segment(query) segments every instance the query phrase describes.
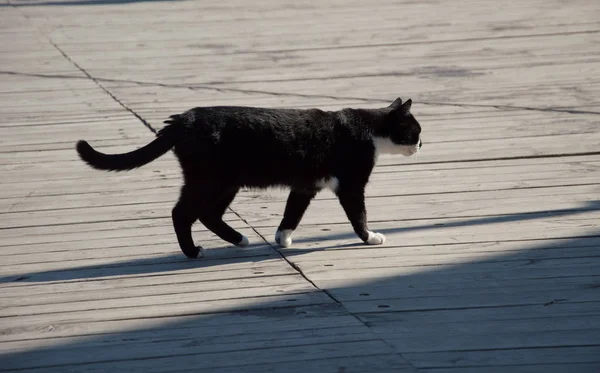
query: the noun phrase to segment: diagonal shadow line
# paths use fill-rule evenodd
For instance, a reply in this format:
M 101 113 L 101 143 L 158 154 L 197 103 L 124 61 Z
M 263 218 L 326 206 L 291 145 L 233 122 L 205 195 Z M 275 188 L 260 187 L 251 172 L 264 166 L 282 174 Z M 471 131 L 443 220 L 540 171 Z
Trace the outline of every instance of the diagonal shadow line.
M 117 263 L 110 265 L 96 265 L 79 267 L 67 269 L 23 273 L 8 276 L 0 277 L 0 283 L 69 281 L 74 280 L 101 278 L 130 275 L 158 274 L 162 272 L 217 266 L 224 262 L 217 260 L 188 260 L 179 254 L 174 254 L 161 257 L 136 259 Z M 437 230 L 455 227 L 461 227 L 507 223 L 505 222 L 528 221 L 551 217 L 573 216 L 592 211 L 600 211 L 600 201 L 591 201 L 578 208 L 557 210 L 538 213 L 521 213 L 470 219 L 447 223 L 436 223 L 410 227 L 388 228 L 376 230 L 382 233 L 396 233 L 420 231 L 436 229 Z M 356 234 L 348 232 L 349 233 L 333 234 L 294 239 L 296 243 L 326 242 L 331 240 L 356 239 Z M 283 255 L 294 255 L 333 248 L 339 248 L 340 244 L 332 246 L 324 246 L 303 250 L 284 249 L 279 251 Z M 238 262 L 249 261 L 259 262 L 274 258 L 270 255 L 263 256 L 243 256 L 234 259 Z M 215 259 L 219 259 L 218 254 L 215 254 Z
M 563 209 L 540 212 L 521 213 L 489 216 L 481 218 L 474 218 L 463 220 L 464 218 L 455 218 L 462 220 L 451 222 L 437 223 L 410 227 L 387 228 L 375 229 L 381 233 L 396 233 L 420 231 L 435 229 L 442 229 L 482 225 L 508 223 L 506 222 L 527 221 L 551 217 L 556 217 L 573 216 L 593 211 L 600 211 L 600 201 L 591 201 L 578 208 Z M 302 243 L 319 242 L 331 239 L 350 239 L 357 236 L 353 233 L 349 232 L 339 234 L 315 236 L 311 237 L 294 239 L 293 242 Z M 372 222 L 374 226 L 378 222 Z M 405 219 L 409 221 L 414 219 Z
M 70 268 L 26 273 L 0 277 L 0 284 L 35 282 L 55 282 L 79 280 L 90 281 L 94 279 L 103 279 L 121 276 L 158 276 L 166 272 L 200 269 L 204 271 L 208 268 L 216 267 L 213 271 L 219 271 L 218 266 L 225 264 L 243 263 L 251 261 L 258 263 L 278 257 L 275 252 L 269 253 L 262 250 L 269 245 L 261 244 L 254 244 L 246 250 L 239 249 L 237 254 L 231 254 L 231 246 L 221 254 L 219 249 L 210 250 L 203 259 L 190 259 L 183 257 L 179 251 L 150 258 L 139 258 L 107 264 L 86 266 Z
M 171 88 L 184 88 L 192 90 L 208 90 L 220 92 L 233 92 L 251 94 L 261 94 L 274 96 L 287 97 L 318 98 L 325 99 L 338 100 L 359 101 L 373 103 L 389 103 L 389 100 L 381 99 L 359 97 L 307 94 L 278 92 L 262 90 L 244 89 L 211 86 L 210 83 L 196 84 L 189 85 L 153 82 L 123 79 L 99 78 L 90 76 L 90 78 L 97 82 L 120 83 L 127 83 L 147 86 L 151 86 Z M 600 115 L 598 111 L 572 109 L 566 108 L 546 108 L 523 106 L 488 104 L 475 104 L 444 102 L 427 101 L 414 101 L 420 104 L 426 105 L 437 106 L 487 108 L 502 110 L 523 110 L 541 112 L 550 112 L 572 114 L 577 114 Z M 56 75 L 50 74 L 45 74 L 25 73 L 10 71 L 0 71 L 0 74 L 49 78 L 70 79 L 90 79 L 85 76 L 79 76 L 60 74 Z
M 70 318 L 67 304 L 61 317 L 70 320 L 56 325 L 57 337 L 50 333 L 39 333 L 39 338 L 46 338 L 46 345 L 23 351 L 7 351 L 0 356 L 0 370 L 53 373 L 67 371 L 103 372 L 107 371 L 174 372 L 190 371 L 215 372 L 287 372 L 290 367 L 309 367 L 311 363 L 320 372 L 338 372 L 356 356 L 375 372 L 378 359 L 368 359 L 374 349 L 362 350 L 365 343 L 379 343 L 379 354 L 399 358 L 385 363 L 408 369 L 403 359 L 412 364 L 417 359 L 419 368 L 440 367 L 464 367 L 515 366 L 514 357 L 528 351 L 530 356 L 523 364 L 547 364 L 547 356 L 534 353 L 540 349 L 554 349 L 564 364 L 588 364 L 583 372 L 600 363 L 600 354 L 579 357 L 569 352 L 589 348 L 596 352 L 600 346 L 597 327 L 583 327 L 598 318 L 600 258 L 570 259 L 564 252 L 584 246 L 588 251 L 600 243 L 600 238 L 575 238 L 556 246 L 551 241 L 522 250 L 490 255 L 497 263 L 485 259 L 408 271 L 410 267 L 399 265 L 397 274 L 362 280 L 356 277 L 342 285 L 323 285 L 340 303 L 332 304 L 324 300 L 310 300 L 310 293 L 288 295 L 282 298 L 305 304 L 296 306 L 275 301 L 240 298 L 235 306 L 215 306 L 182 313 L 163 311 L 154 324 L 121 331 L 118 324 L 130 319 L 126 313 L 108 322 L 112 329 L 94 328 L 95 321 L 87 321 L 93 332 L 75 332 L 78 338 L 60 337 L 73 334 L 68 331 L 83 322 L 76 316 Z M 43 327 L 37 323 L 25 325 L 5 323 L 1 334 L 19 339 L 19 333 Z M 343 333 L 347 327 L 359 333 L 358 338 Z M 425 353 L 434 354 L 431 362 L 418 357 Z M 434 358 L 437 353 L 447 356 L 446 360 Z M 563 267 L 555 265 L 558 260 L 567 263 Z
M 130 113 L 136 117 L 146 127 L 155 134 L 158 132 L 150 125 L 151 124 L 147 121 L 136 112 L 128 106 L 100 83 L 99 81 L 90 74 L 81 66 L 75 61 L 61 48 L 49 37 L 48 38 L 49 41 L 56 50 L 68 61 L 76 68 L 83 73 L 86 77 L 94 82 L 98 88 L 99 88 L 106 94 L 123 108 Z

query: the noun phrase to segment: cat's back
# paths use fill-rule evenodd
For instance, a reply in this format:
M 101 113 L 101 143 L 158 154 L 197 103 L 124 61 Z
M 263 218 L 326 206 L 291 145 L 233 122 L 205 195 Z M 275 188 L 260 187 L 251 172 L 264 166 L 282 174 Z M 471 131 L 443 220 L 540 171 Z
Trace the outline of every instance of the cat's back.
M 313 158 L 323 159 L 335 141 L 335 113 L 314 109 L 278 109 L 230 106 L 215 106 L 194 108 L 182 114 L 184 130 L 184 135 L 176 146 L 176 153 L 194 155 L 205 158 L 231 158 L 235 156 L 242 156 L 248 161 L 258 161 L 262 159 L 276 157 L 280 159 Z
M 315 109 L 302 110 L 298 109 L 279 109 L 227 106 L 217 106 L 215 107 L 200 107 L 192 109 L 183 114 L 185 131 L 187 139 L 196 143 L 202 142 L 207 146 L 215 145 L 220 147 L 234 145 L 239 149 L 248 146 L 269 146 L 277 149 L 277 145 L 298 146 L 306 146 L 308 142 L 315 144 L 321 141 L 330 141 L 335 128 L 335 117 L 333 113 Z
M 331 126 L 334 119 L 333 113 L 324 111 L 317 109 L 283 109 L 248 107 L 231 106 L 217 106 L 213 107 L 198 107 L 190 110 L 183 115 L 188 118 L 187 124 L 197 129 L 208 128 L 215 130 L 229 130 L 233 129 L 245 131 L 256 131 L 272 129 L 275 130 L 303 130 L 309 128 L 326 128 Z

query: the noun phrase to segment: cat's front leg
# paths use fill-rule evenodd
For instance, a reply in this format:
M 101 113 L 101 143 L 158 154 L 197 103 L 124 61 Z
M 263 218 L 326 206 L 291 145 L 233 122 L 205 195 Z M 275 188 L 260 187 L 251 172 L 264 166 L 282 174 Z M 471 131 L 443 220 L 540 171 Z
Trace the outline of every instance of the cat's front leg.
M 340 185 L 336 193 L 342 206 L 356 233 L 365 243 L 372 245 L 377 245 L 385 243 L 385 237 L 383 234 L 370 231 L 367 225 L 367 216 L 364 198 L 364 186 L 360 187 L 355 186 L 351 187 Z
M 275 234 L 275 241 L 283 247 L 289 247 L 292 242 L 292 234 L 299 224 L 299 223 L 311 201 L 316 195 L 317 191 L 300 191 L 292 190 L 289 195 L 287 201 L 284 213 L 284 216 Z

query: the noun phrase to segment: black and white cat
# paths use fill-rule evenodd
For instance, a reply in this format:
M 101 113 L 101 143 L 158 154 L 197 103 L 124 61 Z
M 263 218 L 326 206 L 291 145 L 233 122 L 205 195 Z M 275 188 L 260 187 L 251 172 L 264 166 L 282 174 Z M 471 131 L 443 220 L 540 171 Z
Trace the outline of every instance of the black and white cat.
M 346 109 L 330 112 L 314 109 L 305 110 L 240 107 L 198 107 L 172 117 L 153 141 L 140 149 L 124 154 L 107 155 L 94 150 L 87 142 L 80 140 L 75 147 L 82 160 L 95 169 L 118 171 L 128 170 L 145 165 L 173 149 L 181 165 L 184 181 L 179 200 L 171 212 L 174 228 L 181 249 L 188 258 L 198 257 L 201 248 L 194 245 L 190 228 L 196 219 L 224 240 L 241 247 L 248 246 L 248 239 L 224 222 L 221 218 L 241 187 L 261 188 L 282 186 L 291 188 L 282 220 L 275 234 L 275 241 L 285 248 L 292 244 L 291 238 L 310 202 L 321 189 L 330 188 L 337 196 L 356 233 L 365 243 L 375 245 L 384 243 L 385 236 L 368 230 L 364 198 L 364 191 L 379 153 L 414 155 L 422 145 L 420 138 L 421 127 L 410 111 L 411 99 L 403 103 L 399 97 L 389 107 L 377 109 Z

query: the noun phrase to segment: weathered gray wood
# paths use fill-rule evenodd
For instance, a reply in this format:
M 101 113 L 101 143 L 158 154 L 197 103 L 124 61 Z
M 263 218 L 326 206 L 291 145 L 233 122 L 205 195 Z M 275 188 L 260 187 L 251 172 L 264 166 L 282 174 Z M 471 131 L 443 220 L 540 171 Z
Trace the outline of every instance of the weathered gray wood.
M 100 337 L 110 340 L 120 340 L 129 338 L 123 332 L 132 333 L 142 340 L 156 338 L 175 339 L 183 333 L 190 333 L 194 335 L 233 335 L 243 333 L 253 333 L 272 330 L 297 330 L 324 327 L 339 321 L 341 325 L 356 325 L 359 321 L 338 305 L 326 304 L 319 304 L 303 307 L 291 308 L 255 310 L 248 312 L 237 312 L 179 316 L 174 315 L 161 318 L 157 324 L 157 319 L 142 318 L 119 320 L 111 320 L 83 323 L 77 321 L 56 323 L 49 325 L 23 325 L 4 328 L 1 338 L 2 342 L 25 341 L 32 341 L 32 343 L 44 343 L 43 339 L 54 338 L 87 337 L 89 343 L 94 343 L 94 338 Z M 265 323 L 265 317 L 270 321 Z
M 276 349 L 299 346 L 330 345 L 346 343 L 369 341 L 365 334 L 369 330 L 363 325 L 334 327 L 294 331 L 277 330 L 277 333 L 270 332 L 241 335 L 219 335 L 206 337 L 201 335 L 195 336 L 186 333 L 174 340 L 168 340 L 128 341 L 114 342 L 106 346 L 92 344 L 88 345 L 77 343 L 77 347 L 69 346 L 70 351 L 66 353 L 55 348 L 45 353 L 40 351 L 36 354 L 37 358 L 33 361 L 27 353 L 18 348 L 12 349 L 12 344 L 8 344 L 8 351 L 17 358 L 4 360 L 4 368 L 18 367 L 29 368 L 62 365 L 72 365 L 124 360 L 153 359 L 170 356 L 203 355 L 209 355 L 218 353 L 262 349 Z M 204 345 L 204 341 L 210 339 L 210 344 Z M 102 347 L 100 354 L 97 347 Z M 375 339 L 371 334 L 371 341 Z M 45 346 L 39 346 L 42 350 Z
M 382 330 L 386 327 L 398 323 L 420 325 L 424 328 L 429 328 L 429 324 L 445 324 L 449 325 L 469 321 L 475 323 L 491 320 L 497 321 L 505 320 L 541 319 L 562 318 L 567 319 L 571 317 L 598 316 L 598 302 L 591 302 L 584 304 L 562 302 L 558 301 L 547 305 L 540 304 L 517 306 L 485 308 L 450 309 L 431 310 L 426 312 L 418 311 L 379 313 L 367 313 L 358 315 L 361 320 L 371 326 L 381 325 Z
M 451 192 L 537 188 L 595 183 L 599 180 L 596 174 L 587 172 L 598 167 L 597 156 L 581 157 L 551 159 L 536 159 L 534 163 L 521 165 L 514 161 L 502 165 L 497 162 L 485 162 L 481 165 L 463 163 L 443 165 L 437 165 L 435 170 L 429 170 L 430 166 L 424 165 L 417 167 L 413 165 L 379 167 L 375 169 L 366 193 L 372 197 L 403 194 L 449 193 Z M 88 177 L 82 178 L 80 173 L 71 172 L 58 180 L 47 180 L 41 188 L 39 182 L 21 180 L 13 184 L 23 188 L 8 189 L 0 201 L 0 206 L 13 206 L 15 197 L 28 197 L 19 202 L 11 211 L 27 210 L 35 208 L 48 209 L 55 207 L 97 206 L 103 202 L 108 205 L 115 201 L 130 201 L 135 196 L 135 202 L 152 201 L 151 196 L 162 196 L 165 202 L 175 201 L 181 181 L 179 170 L 160 160 L 149 169 L 144 168 L 128 174 L 110 175 L 89 173 Z M 285 199 L 288 194 L 272 190 L 255 194 L 253 199 L 244 199 L 245 202 L 260 201 L 277 196 L 277 200 Z M 96 181 L 101 177 L 118 177 L 119 183 L 105 185 Z M 163 179 L 162 188 L 152 188 L 147 185 L 148 180 Z M 73 185 L 63 185 L 66 177 L 73 177 Z M 316 199 L 333 198 L 329 194 L 321 193 Z M 442 186 L 435 182 L 443 177 L 446 181 Z M 237 200 L 243 197 L 248 193 L 240 192 Z M 57 177 L 57 170 L 52 170 L 52 176 Z M 25 179 L 25 173 L 21 170 L 20 174 Z M 32 172 L 31 177 L 40 177 Z M 58 201 L 56 196 L 62 196 Z
M 548 213 L 573 210 L 576 215 L 576 210 L 597 209 L 597 202 L 590 201 L 588 195 L 599 188 L 594 184 L 589 185 L 562 187 L 543 189 L 527 189 L 481 192 L 471 192 L 421 196 L 412 196 L 394 195 L 383 198 L 368 198 L 366 203 L 370 221 L 403 220 L 408 218 L 421 219 L 434 215 L 438 218 L 457 217 L 479 217 L 495 215 L 513 215 L 535 213 Z M 310 207 L 302 224 L 345 223 L 347 219 L 337 199 L 333 198 L 325 200 L 315 201 Z M 278 226 L 283 214 L 283 205 L 280 201 L 270 203 L 266 201 L 259 206 L 270 212 L 275 212 L 267 221 L 264 215 L 257 207 L 242 204 L 234 206 L 235 211 L 249 217 L 247 221 L 262 226 Z M 559 193 L 563 196 L 560 200 L 551 197 Z
M 41 307 L 37 305 L 21 305 L 4 307 L 0 312 L 0 317 L 9 317 L 62 312 L 66 307 L 71 312 L 77 311 L 98 310 L 133 307 L 142 307 L 150 305 L 173 304 L 183 301 L 188 302 L 209 302 L 227 299 L 234 299 L 241 296 L 246 297 L 281 295 L 301 295 L 316 290 L 309 284 L 301 283 L 296 285 L 270 286 L 265 285 L 254 288 L 244 288 L 241 292 L 237 289 L 221 289 L 214 291 L 198 291 L 199 285 L 179 285 L 166 290 L 156 287 L 155 292 L 149 294 L 142 291 L 134 296 L 130 295 L 126 297 L 115 297 L 93 300 L 76 300 L 71 302 L 67 299 L 61 299 L 57 302 L 48 303 Z M 186 297 L 182 300 L 181 293 L 187 293 Z
M 217 372 L 403 372 L 421 368 L 424 372 L 597 371 L 599 336 L 598 261 L 598 147 L 599 5 L 589 1 L 532 0 L 500 4 L 478 0 L 413 2 L 337 0 L 296 3 L 276 1 L 99 3 L 74 0 L 59 2 L 13 0 L 0 3 L 0 268 L 0 370 L 62 371 Z M 414 99 L 413 111 L 423 126 L 424 148 L 417 159 L 381 155 L 367 190 L 370 227 L 387 235 L 386 245 L 374 247 L 359 243 L 334 195 L 326 190 L 309 208 L 291 248 L 274 250 L 273 235 L 283 213 L 288 191 L 241 191 L 224 219 L 252 240 L 249 249 L 233 248 L 196 223 L 194 239 L 207 249 L 204 261 L 184 260 L 177 246 L 170 216 L 182 179 L 172 153 L 137 171 L 113 174 L 91 170 L 79 160 L 72 146 L 83 138 L 104 152 L 123 152 L 145 145 L 154 136 L 132 112 L 159 129 L 167 116 L 195 106 L 228 105 L 338 109 L 345 107 L 379 107 L 399 96 Z
M 7 272 L 0 287 L 16 287 L 27 286 L 31 282 L 52 283 L 50 282 L 80 281 L 86 279 L 126 278 L 135 277 L 151 274 L 167 275 L 171 273 L 178 274 L 195 273 L 199 282 L 222 279 L 250 277 L 264 275 L 291 274 L 296 271 L 285 266 L 282 260 L 268 257 L 258 258 L 256 264 L 248 263 L 248 259 L 243 257 L 233 261 L 233 264 L 228 265 L 227 261 L 204 261 L 201 265 L 182 259 L 180 253 L 174 253 L 161 259 L 153 258 L 148 261 L 141 259 L 109 263 L 101 266 L 78 266 L 58 268 L 54 270 L 22 272 Z
M 435 352 L 429 353 L 408 353 L 404 355 L 416 366 L 420 368 L 443 367 L 462 367 L 477 366 L 481 367 L 536 364 L 542 361 L 546 364 L 567 364 L 570 366 L 573 364 L 596 364 L 600 363 L 600 346 L 593 346 L 589 347 L 557 347 L 541 349 L 498 350 L 486 351 Z
M 262 286 L 305 286 L 300 279 L 297 274 L 241 278 L 231 278 L 220 281 L 201 281 L 197 275 L 193 273 L 182 274 L 172 273 L 170 275 L 147 277 L 130 278 L 125 282 L 120 279 L 112 278 L 96 281 L 83 281 L 78 283 L 68 282 L 49 284 L 31 284 L 26 287 L 3 288 L 4 299 L 2 304 L 6 307 L 39 304 L 48 304 L 89 300 L 89 292 L 93 291 L 97 293 L 95 299 L 110 299 L 149 295 L 172 294 L 177 290 L 183 290 L 199 292 L 206 292 L 250 288 Z
M 309 371 L 317 371 L 325 373 L 338 373 L 341 371 L 349 373 L 377 372 L 394 373 L 416 372 L 413 368 L 408 366 L 399 358 L 397 354 L 375 353 L 367 356 L 336 358 L 320 359 L 305 361 L 283 362 L 260 364 L 254 364 L 250 363 L 243 366 L 244 372 L 249 373 L 277 372 L 294 373 L 303 373 Z M 212 373 L 236 373 L 240 371 L 241 367 L 220 367 L 203 370 L 203 372 Z M 177 372 L 189 372 L 189 370 L 181 370 Z
M 333 300 L 322 292 L 311 292 L 306 294 L 265 296 L 244 298 L 243 302 L 238 298 L 219 300 L 209 302 L 199 301 L 186 302 L 185 297 L 180 296 L 180 302 L 165 304 L 152 304 L 138 307 L 122 308 L 112 308 L 100 311 L 92 309 L 55 314 L 25 315 L 12 318 L 3 318 L 0 322 L 0 328 L 20 326 L 30 324 L 49 325 L 58 321 L 83 322 L 90 322 L 136 318 L 154 318 L 187 315 L 209 314 L 219 312 L 231 312 L 235 310 L 249 310 L 306 306 L 308 305 L 331 304 Z
M 327 260 L 380 258 L 391 257 L 395 258 L 399 257 L 404 258 L 430 256 L 438 256 L 471 254 L 475 257 L 487 258 L 492 260 L 501 258 L 501 254 L 518 253 L 520 258 L 527 259 L 535 259 L 586 256 L 590 254 L 595 255 L 595 249 L 600 241 L 600 237 L 593 236 L 589 237 L 581 237 L 574 241 L 569 238 L 558 238 L 520 241 L 521 240 L 501 241 L 487 241 L 467 243 L 452 243 L 433 246 L 434 250 L 428 245 L 419 246 L 397 245 L 384 245 L 368 246 L 364 245 L 360 250 L 355 250 L 359 245 L 352 245 L 328 248 L 324 251 L 317 248 L 310 250 L 288 248 L 284 252 L 294 259 L 296 263 L 323 262 Z
M 543 278 L 511 280 L 507 279 L 495 284 L 491 282 L 456 281 L 452 282 L 449 278 L 441 279 L 437 283 L 435 278 L 428 282 L 423 281 L 406 283 L 401 281 L 386 283 L 380 285 L 374 284 L 357 285 L 350 289 L 339 286 L 340 282 L 319 281 L 317 285 L 327 289 L 340 300 L 346 301 L 379 302 L 390 299 L 407 300 L 407 302 L 417 301 L 424 297 L 436 297 L 440 303 L 449 306 L 460 301 L 467 302 L 474 298 L 481 299 L 497 297 L 501 299 L 508 294 L 529 294 L 537 292 L 546 297 L 551 297 L 551 292 L 559 292 L 563 294 L 570 290 L 585 288 L 592 288 L 598 284 L 594 276 L 577 276 L 575 277 L 564 277 L 557 279 L 547 279 Z
M 20 251 L 10 255 L 11 247 L 2 248 L 7 254 L 2 256 L 4 265 L 20 263 L 21 264 L 67 261 L 77 261 L 80 265 L 90 264 L 83 260 L 92 259 L 133 259 L 142 256 L 147 257 L 174 254 L 178 248 L 173 236 L 169 234 L 150 236 L 140 236 L 133 239 L 106 239 L 114 244 L 102 247 L 102 240 L 58 243 L 37 244 L 19 248 Z M 262 239 L 247 229 L 239 229 L 240 233 L 247 236 L 253 245 L 243 248 L 238 248 L 223 241 L 219 238 L 209 239 L 203 237 L 199 240 L 205 249 L 205 258 L 210 259 L 223 259 L 237 257 L 268 256 L 276 255 L 270 246 L 261 243 Z
M 444 368 L 438 369 L 432 369 L 433 372 L 446 373 L 454 373 L 459 372 L 472 373 L 484 371 L 492 373 L 501 373 L 517 369 L 519 372 L 528 373 L 557 373 L 573 371 L 573 370 L 584 373 L 595 373 L 598 369 L 598 363 L 574 363 L 570 364 L 546 364 L 524 365 L 493 366 L 477 367 Z
M 515 294 L 507 294 L 501 291 L 491 291 L 487 293 L 482 292 L 474 294 L 465 293 L 460 295 L 422 297 L 385 299 L 379 300 L 348 301 L 344 303 L 349 310 L 356 313 L 414 311 L 419 310 L 454 309 L 484 307 L 496 307 L 530 305 L 542 305 L 554 302 L 557 300 L 581 303 L 586 302 L 599 302 L 600 298 L 594 289 L 581 289 L 574 287 L 560 287 L 555 290 L 542 291 L 538 289 L 532 290 L 525 289 L 521 291 L 514 289 Z
M 541 189 L 522 189 L 505 191 L 469 192 L 436 196 L 389 196 L 385 198 L 372 198 L 367 203 L 367 207 L 376 210 L 369 214 L 372 220 L 382 220 L 385 215 L 389 221 L 410 216 L 415 219 L 421 219 L 432 213 L 439 217 L 481 216 L 490 215 L 494 212 L 498 214 L 510 214 L 572 209 L 576 209 L 585 206 L 595 207 L 595 203 L 590 201 L 587 195 L 597 189 L 597 184 Z M 82 214 L 80 210 L 68 209 L 61 209 L 59 216 L 54 210 L 30 211 L 25 212 L 13 211 L 7 214 L 0 214 L 0 226 L 7 228 L 32 225 L 31 220 L 40 225 L 56 224 L 83 223 L 93 221 L 119 220 L 135 218 L 140 219 L 162 217 L 168 218 L 173 204 L 173 192 L 170 198 L 151 202 L 130 202 L 93 206 L 86 210 L 87 214 Z M 320 219 L 315 219 L 312 214 L 303 219 L 305 224 L 326 223 L 339 223 L 347 221 L 336 198 L 322 200 L 312 206 L 311 210 L 317 210 Z M 256 215 L 258 217 L 246 219 L 251 222 L 259 221 L 261 225 L 265 224 L 263 212 L 255 206 L 234 206 L 235 211 L 248 216 Z M 259 207 L 270 211 L 277 211 L 277 215 L 269 221 L 270 225 L 277 226 L 283 213 L 281 202 L 270 203 L 266 202 Z M 546 201 L 557 193 L 564 196 L 558 201 Z M 332 211 L 332 213 L 324 214 L 318 210 Z M 543 209 L 540 209 L 541 201 L 545 201 Z M 398 211 L 398 205 L 402 205 L 402 210 Z M 500 206 L 498 200 L 505 200 Z
M 175 356 L 171 353 L 148 360 L 136 360 L 112 361 L 85 366 L 85 369 L 92 372 L 97 371 L 111 371 L 117 369 L 124 369 L 131 372 L 169 372 L 181 370 L 177 367 L 185 367 L 200 366 L 209 368 L 226 367 L 236 367 L 241 370 L 248 361 L 255 363 L 272 363 L 329 358 L 368 356 L 374 354 L 380 354 L 384 351 L 390 354 L 394 351 L 383 342 L 378 340 L 353 341 L 328 344 L 313 344 L 277 347 L 267 349 L 262 353 L 258 353 L 254 350 L 239 350 L 208 354 L 201 354 L 202 348 L 197 346 L 193 351 L 181 356 Z M 35 372 L 40 371 L 49 372 L 60 372 L 66 369 L 77 370 L 78 366 L 46 367 L 28 370 Z M 396 359 L 396 367 L 398 363 Z
M 405 332 L 408 336 L 395 336 L 386 334 L 384 338 L 401 351 L 409 352 L 434 351 L 438 350 L 481 349 L 531 348 L 545 348 L 559 346 L 584 346 L 590 343 L 597 344 L 597 336 L 600 331 L 598 328 L 592 328 L 578 329 L 570 328 L 566 330 L 536 330 L 531 332 L 523 331 L 516 331 L 503 333 L 501 329 L 490 328 L 484 332 L 474 333 L 458 333 L 454 331 L 440 330 L 439 334 L 418 332 L 418 337 L 414 337 L 416 331 Z M 560 320 L 568 327 L 567 320 Z
M 512 215 L 486 216 L 471 218 L 436 219 L 428 220 L 401 220 L 393 222 L 385 221 L 372 222 L 370 226 L 372 230 L 386 234 L 387 240 L 385 245 L 396 247 L 422 245 L 438 245 L 458 243 L 481 243 L 503 241 L 509 233 L 511 240 L 561 239 L 575 237 L 597 236 L 597 230 L 589 224 L 590 220 L 597 219 L 598 213 L 594 211 L 579 211 L 570 209 L 560 213 L 516 214 Z M 294 249 L 324 249 L 348 246 L 360 250 L 364 245 L 355 235 L 349 223 L 300 226 L 294 234 Z M 276 226 L 258 227 L 257 230 L 268 239 L 272 241 Z M 316 214 L 310 210 L 306 214 Z M 563 221 L 570 221 L 568 225 Z

